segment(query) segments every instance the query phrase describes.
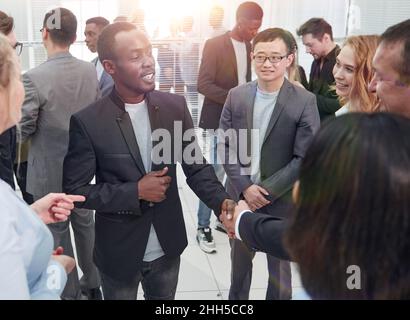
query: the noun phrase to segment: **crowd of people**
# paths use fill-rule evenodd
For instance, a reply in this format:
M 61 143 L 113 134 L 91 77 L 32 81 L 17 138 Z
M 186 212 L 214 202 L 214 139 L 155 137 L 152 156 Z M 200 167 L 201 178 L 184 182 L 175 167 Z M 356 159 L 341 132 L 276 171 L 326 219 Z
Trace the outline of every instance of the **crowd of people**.
M 22 47 L 14 35 L 14 19 L 0 10 L 0 205 L 0 299 L 46 299 L 135 300 L 140 283 L 147 300 L 171 300 L 175 298 L 180 268 L 180 256 L 188 244 L 177 180 L 177 163 L 181 164 L 189 186 L 199 198 L 197 241 L 202 250 L 208 253 L 217 251 L 210 225 L 212 210 L 228 236 L 231 249 L 231 281 L 229 300 L 248 300 L 252 276 L 252 260 L 258 250 L 266 253 L 269 278 L 266 295 L 267 300 L 287 300 L 292 298 L 290 261 L 297 262 L 307 299 L 406 299 L 410 298 L 410 128 L 410 19 L 389 27 L 382 35 L 349 36 L 340 47 L 334 41 L 331 25 L 322 18 L 308 19 L 296 32 L 313 58 L 309 81 L 297 60 L 297 42 L 290 31 L 277 27 L 260 30 L 265 12 L 256 2 L 243 2 L 236 10 L 236 22 L 231 31 L 221 30 L 222 8 L 213 8 L 210 20 L 217 33 L 205 42 L 199 65 L 180 66 L 197 69 L 188 77 L 160 70 L 160 90 L 156 90 L 154 50 L 143 24 L 143 14 L 135 14 L 134 23 L 120 20 L 112 23 L 101 16 L 87 19 L 85 29 L 86 46 L 98 57 L 91 62 L 82 61 L 70 55 L 70 46 L 76 41 L 77 19 L 69 9 L 57 8 L 45 13 L 41 31 L 48 60 L 21 75 L 18 59 Z M 196 137 L 185 137 L 195 129 L 183 90 L 175 85 L 175 77 L 180 77 L 191 93 L 200 93 L 205 96 L 198 126 L 211 132 L 210 164 L 204 159 Z M 23 146 L 28 149 L 26 166 L 14 165 Z M 14 170 L 25 202 L 14 191 Z M 70 224 L 72 228 L 77 254 L 77 265 L 71 243 Z M 193 22 L 187 18 L 184 31 L 188 36 Z M 50 23 L 58 10 L 59 28 Z M 51 276 L 58 278 L 59 285 L 49 285 Z M 84 274 L 79 279 L 76 264 Z M 163 82 L 170 75 L 173 83 Z M 189 50 L 199 51 L 189 43 Z

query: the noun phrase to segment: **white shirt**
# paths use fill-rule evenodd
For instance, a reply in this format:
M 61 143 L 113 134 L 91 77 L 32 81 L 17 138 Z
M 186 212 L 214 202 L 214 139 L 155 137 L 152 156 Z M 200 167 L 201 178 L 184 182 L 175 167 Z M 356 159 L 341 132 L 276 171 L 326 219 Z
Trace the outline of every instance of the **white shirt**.
M 350 108 L 349 103 L 347 103 L 338 110 L 336 111 L 335 115 L 336 117 L 348 113 Z
M 101 81 L 101 78 L 104 71 L 104 68 L 102 64 L 99 59 L 97 59 L 96 68 L 98 81 Z
M 0 300 L 20 300 L 24 299 L 49 300 L 53 299 L 57 300 L 64 289 L 67 278 L 65 270 L 59 263 L 51 259 L 51 255 L 53 247 L 53 238 L 47 226 L 41 221 L 37 215 L 25 202 L 18 198 L 14 191 L 5 182 L 0 179 L 0 296 Z
M 246 83 L 247 82 L 246 78 L 247 72 L 247 52 L 245 43 L 243 42 L 238 41 L 232 38 L 231 39 L 234 49 L 236 58 L 238 75 L 238 85 L 241 85 Z

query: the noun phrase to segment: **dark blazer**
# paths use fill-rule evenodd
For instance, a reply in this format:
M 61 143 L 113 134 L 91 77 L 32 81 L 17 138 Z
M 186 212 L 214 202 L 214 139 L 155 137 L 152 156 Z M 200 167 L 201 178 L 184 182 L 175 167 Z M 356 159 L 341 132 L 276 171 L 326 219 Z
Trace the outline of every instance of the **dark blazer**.
M 333 69 L 336 62 L 336 58 L 340 51 L 340 47 L 336 45 L 336 46 L 324 59 L 322 69 L 320 69 L 321 60 L 314 60 L 312 63 L 308 86 L 306 88 L 316 95 L 319 114 L 322 121 L 329 117 L 334 117 L 335 112 L 341 107 L 335 90 L 331 87 L 336 83 L 333 74 Z
M 204 129 L 218 129 L 219 122 L 223 106 L 227 97 L 229 90 L 238 85 L 238 74 L 236 57 L 230 35 L 230 31 L 220 36 L 207 40 L 204 47 L 202 57 L 198 78 L 198 92 L 204 95 L 204 99 L 199 126 Z M 250 58 L 251 46 L 249 42 L 245 42 L 247 50 L 247 73 L 246 78 L 247 82 L 251 81 L 251 62 Z
M 169 169 L 168 174 L 173 179 L 167 193 L 167 197 L 164 201 L 154 204 L 139 200 L 137 182 L 146 174 L 130 118 L 121 99 L 113 89 L 111 94 L 71 117 L 69 148 L 64 164 L 64 190 L 68 193 L 78 194 L 86 196 L 87 200 L 78 206 L 96 210 L 94 261 L 102 272 L 115 279 L 130 280 L 141 268 L 150 230 L 150 225 L 154 225 L 159 241 L 167 257 L 178 257 L 187 245 L 185 225 L 177 186 L 176 165 L 177 159 L 172 156 L 171 164 L 152 164 L 152 171 L 162 170 L 166 165 Z M 192 120 L 183 97 L 177 95 L 154 91 L 146 95 L 151 128 L 155 130 L 160 128 L 168 130 L 171 138 L 172 154 L 174 156 L 174 146 L 183 151 L 190 143 L 181 141 L 182 137 L 174 137 L 174 121 L 181 121 L 183 131 L 193 128 Z M 182 168 L 187 178 L 188 185 L 208 206 L 218 213 L 224 199 L 229 198 L 223 187 L 218 181 L 212 167 L 206 163 L 201 153 L 200 157 L 206 164 L 188 164 L 181 160 Z M 90 184 L 95 174 L 96 184 Z
M 242 240 L 249 247 L 269 254 L 283 260 L 291 260 L 283 244 L 283 235 L 287 227 L 288 220 L 279 219 L 266 214 L 249 212 L 244 213 L 241 217 L 239 225 L 239 233 Z
M 0 136 L 0 178 L 7 183 L 14 189 L 15 188 L 14 179 L 14 173 L 13 169 L 16 152 L 16 127 L 13 127 L 3 132 Z
M 292 84 L 285 79 L 277 99 L 265 136 L 260 155 L 260 173 L 261 181 L 260 185 L 266 189 L 270 195 L 271 204 L 264 207 L 262 211 L 278 218 L 286 218 L 291 207 L 291 190 L 298 177 L 299 168 L 307 149 L 320 126 L 319 115 L 317 109 L 315 96 L 306 90 Z M 221 116 L 220 128 L 224 130 L 232 128 L 236 133 L 237 137 L 240 137 L 239 131 L 244 128 L 248 133 L 247 145 L 243 147 L 250 155 L 251 145 L 250 129 L 253 129 L 253 112 L 258 82 L 254 81 L 235 88 L 230 91 Z M 240 199 L 244 190 L 253 184 L 250 177 L 244 170 L 248 165 L 239 161 L 235 164 L 231 164 L 225 159 L 224 167 L 228 177 L 227 190 L 234 200 Z M 218 153 L 222 151 L 225 155 L 229 156 L 230 141 L 218 141 Z M 232 148 L 238 159 L 242 159 L 239 155 L 240 148 Z M 238 141 L 237 145 L 245 143 L 243 141 Z

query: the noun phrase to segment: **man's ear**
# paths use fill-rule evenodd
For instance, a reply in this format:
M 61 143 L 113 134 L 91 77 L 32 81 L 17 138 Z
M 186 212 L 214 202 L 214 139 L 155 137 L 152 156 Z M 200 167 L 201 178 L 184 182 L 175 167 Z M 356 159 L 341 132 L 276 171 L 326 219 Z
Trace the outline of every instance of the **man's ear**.
M 322 42 L 324 42 L 328 43 L 332 41 L 330 35 L 328 33 L 324 33 L 323 37 L 322 38 Z
M 44 30 L 42 32 L 42 38 L 43 42 L 47 40 L 49 37 L 49 33 L 47 29 L 45 27 Z
M 288 60 L 287 63 L 287 67 L 291 66 L 295 58 L 295 57 L 294 53 L 290 53 L 292 54 L 289 54 L 287 60 Z
M 115 63 L 111 60 L 103 60 L 102 63 L 103 66 L 105 71 L 109 74 L 111 75 L 115 74 L 116 66 L 115 68 Z

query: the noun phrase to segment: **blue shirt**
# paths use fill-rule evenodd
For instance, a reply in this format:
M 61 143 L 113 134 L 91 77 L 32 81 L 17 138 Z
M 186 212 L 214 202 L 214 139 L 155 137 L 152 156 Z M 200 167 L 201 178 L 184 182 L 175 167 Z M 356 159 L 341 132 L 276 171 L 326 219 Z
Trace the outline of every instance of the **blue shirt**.
M 58 262 L 51 260 L 51 256 L 53 248 L 53 238 L 49 230 L 32 209 L 16 195 L 14 191 L 7 184 L 0 180 L 0 295 L 0 300 L 41 299 L 58 299 L 65 286 L 67 280 L 67 276 L 65 270 Z

